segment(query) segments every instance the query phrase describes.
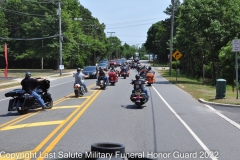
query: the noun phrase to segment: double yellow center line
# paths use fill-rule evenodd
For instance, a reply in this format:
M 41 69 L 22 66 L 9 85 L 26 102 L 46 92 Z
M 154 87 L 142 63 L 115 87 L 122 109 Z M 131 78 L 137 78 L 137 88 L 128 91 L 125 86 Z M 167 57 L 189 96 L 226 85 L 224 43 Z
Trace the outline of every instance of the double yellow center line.
M 22 121 L 35 115 L 38 113 L 39 113 L 40 110 L 37 110 L 32 113 L 29 113 L 24 115 L 20 115 L 20 116 L 9 121 L 2 124 L 0 124 L 0 130 L 5 127 L 11 126 Z M 54 106 L 64 101 L 69 98 L 69 97 L 74 95 L 74 93 L 69 95 L 68 95 L 55 101 L 54 102 L 53 104 Z M 95 84 L 91 84 L 93 85 L 88 86 L 88 90 L 89 89 L 95 86 Z

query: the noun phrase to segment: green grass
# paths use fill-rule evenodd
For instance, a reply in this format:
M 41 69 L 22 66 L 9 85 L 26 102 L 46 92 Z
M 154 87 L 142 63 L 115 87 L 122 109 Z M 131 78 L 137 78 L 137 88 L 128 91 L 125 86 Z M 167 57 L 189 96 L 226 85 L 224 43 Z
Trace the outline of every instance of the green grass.
M 148 61 L 148 62 L 151 66 L 158 67 L 168 67 L 170 66 L 166 63 L 162 63 L 154 61 L 155 62 L 151 61 Z
M 51 77 L 56 78 L 60 77 L 69 76 L 71 71 L 75 71 L 75 69 L 70 69 L 62 70 L 62 76 L 60 76 L 60 71 L 58 70 L 40 70 L 32 69 L 34 70 L 28 69 L 30 70 L 22 69 L 13 69 L 8 71 L 8 79 L 4 77 L 3 71 L 1 69 L 0 76 L 0 89 L 8 88 L 10 87 L 19 86 L 20 84 L 20 82 L 15 80 L 15 79 L 19 78 L 23 79 L 25 77 L 25 73 L 26 71 L 30 71 L 31 73 L 31 77 L 36 78 L 40 77 L 44 78 Z M 3 83 L 13 82 L 10 84 L 5 84 Z
M 182 75 L 178 76 L 176 80 L 176 73 L 173 69 L 172 74 L 171 78 L 169 75 L 169 70 L 159 70 L 158 72 L 165 78 L 169 81 L 190 94 L 196 99 L 202 98 L 203 99 L 207 101 L 218 103 L 233 104 L 235 104 L 240 105 L 240 99 L 235 98 L 237 97 L 236 90 L 233 91 L 232 86 L 226 86 L 226 98 L 220 99 L 215 99 L 216 93 L 216 87 L 209 84 L 205 82 L 205 83 L 200 79 L 193 79 L 186 77 Z

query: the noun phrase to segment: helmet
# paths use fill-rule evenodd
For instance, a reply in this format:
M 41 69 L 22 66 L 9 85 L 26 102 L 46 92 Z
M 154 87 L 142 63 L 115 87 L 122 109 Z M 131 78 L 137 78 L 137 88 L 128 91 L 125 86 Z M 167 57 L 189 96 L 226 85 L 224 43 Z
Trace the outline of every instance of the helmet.
M 81 68 L 77 68 L 77 72 L 80 72 Z
M 137 80 L 141 78 L 140 77 L 137 73 L 135 76 L 135 77 Z
M 151 66 L 150 67 L 149 65 L 148 70 L 151 70 Z
M 99 70 L 102 70 L 101 66 L 100 68 L 99 66 Z
M 30 78 L 31 77 L 31 73 L 30 72 L 26 72 L 25 77 L 26 78 Z

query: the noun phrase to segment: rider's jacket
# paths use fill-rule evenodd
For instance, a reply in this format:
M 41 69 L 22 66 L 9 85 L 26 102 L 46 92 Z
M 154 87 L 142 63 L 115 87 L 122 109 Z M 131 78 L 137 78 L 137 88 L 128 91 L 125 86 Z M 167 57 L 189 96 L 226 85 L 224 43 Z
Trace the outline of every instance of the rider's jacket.
M 99 72 L 99 76 L 105 76 L 105 74 L 103 70 L 100 70 Z
M 123 71 L 127 72 L 127 67 L 125 65 L 122 69 L 122 72 L 125 72 Z
M 134 86 L 134 90 L 137 90 L 135 89 L 140 88 L 143 92 L 145 82 L 141 80 L 133 80 L 132 83 Z

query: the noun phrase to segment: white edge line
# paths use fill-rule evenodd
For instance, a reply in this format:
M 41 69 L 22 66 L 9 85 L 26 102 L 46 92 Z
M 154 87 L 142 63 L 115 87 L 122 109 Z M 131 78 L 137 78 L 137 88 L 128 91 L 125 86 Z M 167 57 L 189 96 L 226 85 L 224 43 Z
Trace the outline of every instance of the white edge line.
M 206 104 L 204 105 L 207 107 L 215 113 L 221 117 L 225 120 L 229 122 L 231 124 L 239 129 L 240 129 L 240 125 L 227 117 L 219 112 L 219 111 L 216 110 L 212 107 Z
M 211 152 L 207 147 L 200 139 L 191 129 L 182 119 L 173 109 L 165 100 L 156 89 L 152 86 L 152 87 L 158 95 L 167 106 L 179 120 L 186 128 L 192 135 L 201 146 L 209 155 L 213 155 L 210 157 L 208 157 L 214 160 L 216 160 L 219 158 L 215 156 L 211 153 Z

